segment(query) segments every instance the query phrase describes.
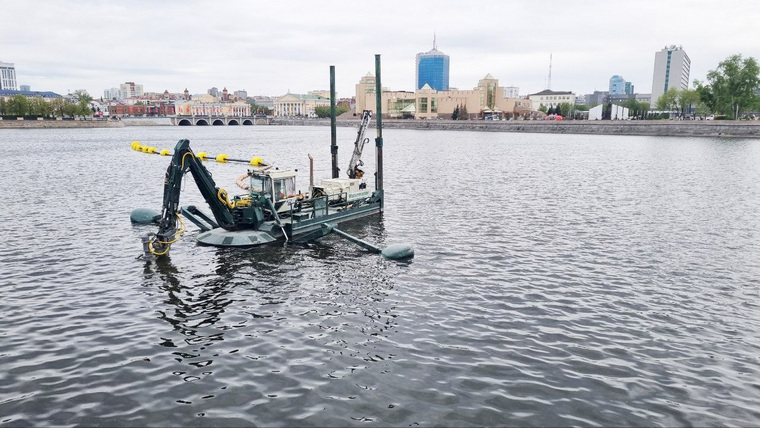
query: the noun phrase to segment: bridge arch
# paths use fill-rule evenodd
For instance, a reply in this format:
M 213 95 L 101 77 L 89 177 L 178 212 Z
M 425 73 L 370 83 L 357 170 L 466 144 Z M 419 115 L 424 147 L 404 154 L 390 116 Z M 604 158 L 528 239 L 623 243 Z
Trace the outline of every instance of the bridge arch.
M 249 119 L 245 119 L 242 124 L 245 125 L 253 125 L 253 122 Z
M 196 123 L 197 126 L 208 126 L 209 124 L 206 120 L 202 119 L 198 119 Z
M 221 125 L 225 125 L 224 121 L 220 119 L 215 119 L 212 124 L 212 125 L 217 126 Z
M 238 121 L 234 119 L 231 119 L 228 121 L 228 125 L 239 125 Z
M 178 126 L 190 126 L 193 124 L 187 119 L 183 119 L 179 121 Z

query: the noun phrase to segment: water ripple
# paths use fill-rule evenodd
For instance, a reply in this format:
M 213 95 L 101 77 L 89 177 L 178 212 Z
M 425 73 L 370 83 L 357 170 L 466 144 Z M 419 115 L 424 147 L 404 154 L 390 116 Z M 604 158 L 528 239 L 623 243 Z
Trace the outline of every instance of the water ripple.
M 0 426 L 59 425 L 146 426 L 171 425 L 234 426 L 660 426 L 757 425 L 760 421 L 760 342 L 758 338 L 760 274 L 758 141 L 386 130 L 386 210 L 380 218 L 345 225 L 348 232 L 381 245 L 405 240 L 414 244 L 417 258 L 405 263 L 387 261 L 331 236 L 308 245 L 238 251 L 197 246 L 193 228 L 173 248 L 169 260 L 153 262 L 140 259 L 140 236 L 151 229 L 129 225 L 130 209 L 160 205 L 165 161 L 130 151 L 127 144 L 136 139 L 171 149 L 178 138 L 176 128 L 127 128 L 103 130 L 3 131 L 9 143 L 2 176 L 17 178 L 2 216 L 9 228 L 0 252 L 4 298 L 0 305 Z M 248 127 L 182 128 L 196 148 L 242 158 L 254 154 L 308 171 L 306 153 L 319 154 L 316 176 L 329 174 L 329 128 Z M 217 183 L 232 189 L 239 170 L 228 165 L 208 164 Z M 23 160 L 31 150 L 57 169 L 41 171 Z M 188 178 L 181 202 L 205 204 Z M 351 144 L 356 132 L 344 128 L 339 144 Z M 366 156 L 367 170 L 374 169 L 374 157 Z

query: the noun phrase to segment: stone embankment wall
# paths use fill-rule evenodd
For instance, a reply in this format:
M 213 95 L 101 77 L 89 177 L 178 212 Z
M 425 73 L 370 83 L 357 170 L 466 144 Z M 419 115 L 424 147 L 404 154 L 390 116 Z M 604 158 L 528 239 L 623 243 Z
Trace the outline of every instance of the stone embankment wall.
M 504 132 L 581 134 L 667 136 L 760 138 L 760 121 L 577 121 L 492 121 L 474 120 L 462 121 L 440 120 L 391 120 L 385 119 L 382 126 L 387 129 L 402 129 Z M 135 126 L 162 126 L 171 125 L 170 118 L 130 118 L 117 121 L 111 120 L 0 120 L 0 129 L 77 128 L 93 128 Z M 269 123 L 273 125 L 314 126 L 330 126 L 330 119 L 285 119 L 275 118 Z M 359 119 L 340 119 L 336 121 L 337 126 L 346 127 L 358 127 Z
M 6 120 L 0 120 L 0 129 L 30 129 L 53 128 L 105 128 L 124 127 L 123 123 L 119 121 L 91 120 L 82 121 L 78 120 Z
M 383 120 L 383 128 L 388 129 L 460 130 L 467 131 L 542 133 L 579 134 L 624 135 L 672 136 L 708 137 L 712 136 L 752 138 L 760 138 L 760 122 L 756 121 L 563 121 L 559 122 L 549 121 L 488 121 L 476 120 L 462 121 L 440 120 Z M 330 125 L 330 120 L 299 119 L 275 119 L 272 124 L 277 125 Z M 337 120 L 337 126 L 358 126 L 359 120 Z
M 464 125 L 457 121 L 434 121 L 444 123 L 439 124 L 429 121 L 422 121 L 414 126 L 409 127 L 401 121 L 382 122 L 385 128 L 427 129 L 470 130 L 496 132 L 562 133 L 573 134 L 634 135 L 663 136 L 722 136 L 760 138 L 760 122 L 706 121 L 564 121 L 560 122 L 546 121 L 464 121 Z

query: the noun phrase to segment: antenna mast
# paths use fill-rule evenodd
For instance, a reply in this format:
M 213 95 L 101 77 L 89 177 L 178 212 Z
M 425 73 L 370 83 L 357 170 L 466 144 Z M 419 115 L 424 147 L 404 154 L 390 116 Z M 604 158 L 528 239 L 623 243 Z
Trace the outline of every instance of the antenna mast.
M 552 59 L 552 53 L 550 53 L 549 73 L 548 77 L 547 88 L 547 89 L 551 90 L 551 77 Z

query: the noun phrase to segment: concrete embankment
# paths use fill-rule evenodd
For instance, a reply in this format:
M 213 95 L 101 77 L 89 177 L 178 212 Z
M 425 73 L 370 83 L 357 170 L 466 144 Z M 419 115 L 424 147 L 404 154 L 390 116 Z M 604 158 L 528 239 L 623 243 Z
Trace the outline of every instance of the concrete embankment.
M 86 120 L 82 121 L 78 120 L 9 120 L 5 119 L 0 121 L 0 129 L 30 129 L 53 128 L 110 128 L 123 127 L 125 123 L 118 121 L 94 120 Z
M 501 132 L 579 134 L 663 136 L 760 138 L 760 121 L 573 121 L 492 121 L 474 120 L 462 121 L 440 120 L 392 120 L 384 119 L 383 128 L 391 129 L 443 130 L 458 131 Z M 125 118 L 121 120 L 0 120 L 0 129 L 77 128 L 94 128 L 136 126 L 172 126 L 171 118 Z M 314 126 L 330 126 L 330 119 L 289 119 L 275 118 L 269 123 L 273 125 Z M 359 127 L 359 118 L 339 118 L 336 122 L 337 126 L 346 127 Z
M 756 138 L 760 137 L 760 122 L 698 121 L 564 121 L 560 122 L 538 121 L 462 121 L 471 123 L 461 124 L 457 121 L 448 121 L 439 125 L 430 121 L 425 121 L 409 126 L 400 121 L 383 122 L 385 128 L 468 130 L 496 132 L 562 133 L 569 134 L 637 135 L 656 136 L 688 136 L 692 137 L 707 136 L 719 136 Z
M 760 121 L 564 121 L 560 122 L 548 121 L 485 121 L 479 120 L 461 121 L 439 120 L 383 120 L 383 127 L 387 129 L 449 130 L 460 131 L 505 132 L 540 133 L 619 135 L 668 136 L 760 138 Z M 272 124 L 279 125 L 330 125 L 329 120 L 292 120 L 276 119 Z M 359 120 L 337 120 L 337 126 L 358 126 Z
M 51 128 L 115 128 L 129 126 L 172 126 L 171 119 L 167 117 L 161 117 L 159 118 L 125 118 L 118 120 L 55 120 L 51 119 L 39 120 L 10 120 L 6 119 L 0 120 L 0 129 L 28 129 Z

